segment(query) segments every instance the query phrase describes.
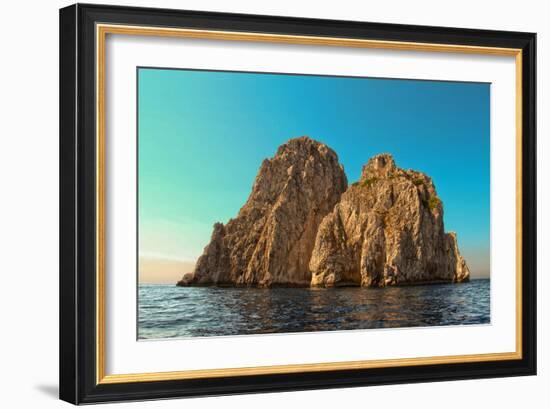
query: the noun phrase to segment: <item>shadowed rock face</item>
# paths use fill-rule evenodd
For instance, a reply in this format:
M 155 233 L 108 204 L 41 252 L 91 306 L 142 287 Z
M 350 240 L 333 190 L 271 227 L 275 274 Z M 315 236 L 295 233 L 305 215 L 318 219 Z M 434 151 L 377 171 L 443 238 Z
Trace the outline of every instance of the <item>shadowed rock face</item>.
M 373 287 L 426 282 L 460 282 L 469 280 L 469 270 L 458 249 L 456 234 L 444 232 L 442 204 L 436 193 L 435 187 L 430 177 L 420 172 L 398 168 L 390 154 L 374 156 L 364 167 L 360 180 L 349 187 L 331 213 L 326 216 L 319 227 L 309 265 L 312 273 L 311 285 L 328 287 L 352 285 Z
M 335 152 L 323 144 L 306 137 L 291 139 L 281 146 L 274 157 L 263 161 L 246 204 L 241 208 L 236 218 L 231 219 L 226 225 L 215 223 L 210 243 L 206 247 L 203 254 L 198 260 L 193 274 L 186 274 L 178 284 L 182 286 L 193 285 L 245 285 L 266 287 L 279 285 L 284 286 L 309 286 L 311 281 L 309 263 L 319 225 L 325 216 L 332 210 L 347 187 L 347 178 Z

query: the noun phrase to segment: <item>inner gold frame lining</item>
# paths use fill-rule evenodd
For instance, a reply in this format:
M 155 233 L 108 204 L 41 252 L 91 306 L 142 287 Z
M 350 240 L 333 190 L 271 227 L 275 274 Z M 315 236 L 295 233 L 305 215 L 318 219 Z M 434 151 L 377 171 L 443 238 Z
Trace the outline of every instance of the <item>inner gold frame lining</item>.
M 276 374 L 286 374 L 302 372 L 320 372 L 324 371 L 460 363 L 517 360 L 522 358 L 522 174 L 522 49 L 444 44 L 307 36 L 173 28 L 103 24 L 96 24 L 96 147 L 97 151 L 96 176 L 96 218 L 97 222 L 96 261 L 97 265 L 96 278 L 96 380 L 98 384 L 194 379 L 236 376 Z M 459 53 L 507 56 L 514 56 L 516 68 L 516 348 L 514 352 L 372 360 L 250 367 L 106 375 L 105 370 L 105 171 L 105 44 L 107 34 L 184 38 L 310 45 L 434 52 Z

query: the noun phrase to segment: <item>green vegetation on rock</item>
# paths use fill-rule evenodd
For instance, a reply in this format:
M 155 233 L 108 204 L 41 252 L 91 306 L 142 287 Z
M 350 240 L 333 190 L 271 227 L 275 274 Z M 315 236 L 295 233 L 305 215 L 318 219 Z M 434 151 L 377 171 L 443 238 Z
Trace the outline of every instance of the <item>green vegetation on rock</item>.
M 441 202 L 441 200 L 436 196 L 431 196 L 428 202 L 429 209 L 432 211 L 437 207 L 438 207 Z
M 370 177 L 372 178 L 368 178 L 362 181 L 362 186 L 367 187 L 369 187 L 379 179 L 376 177 Z

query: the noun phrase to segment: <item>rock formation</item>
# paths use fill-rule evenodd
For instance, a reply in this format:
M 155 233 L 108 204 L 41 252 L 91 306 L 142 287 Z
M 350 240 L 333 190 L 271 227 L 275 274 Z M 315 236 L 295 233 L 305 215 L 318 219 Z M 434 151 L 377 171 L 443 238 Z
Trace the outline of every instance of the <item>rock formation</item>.
M 391 155 L 386 154 L 375 156 L 364 166 L 360 180 L 347 188 L 346 176 L 335 152 L 323 144 L 306 137 L 299 137 L 281 145 L 273 158 L 264 160 L 255 181 L 249 198 L 236 217 L 225 224 L 215 223 L 210 242 L 198 260 L 193 273 L 188 273 L 177 284 L 181 286 L 206 285 L 236 285 L 265 287 L 280 286 L 382 286 L 430 282 L 460 282 L 469 280 L 469 270 L 459 251 L 455 233 L 444 233 L 442 202 L 437 196 L 432 179 L 421 172 L 397 168 Z
M 326 216 L 320 225 L 310 263 L 312 275 L 311 286 L 335 286 L 358 285 L 370 287 L 429 282 L 460 282 L 469 280 L 469 270 L 459 252 L 455 233 L 444 233 L 443 216 L 443 207 L 431 178 L 422 173 L 398 168 L 391 155 L 383 154 L 371 158 L 363 168 L 360 180 L 350 186 L 332 212 Z
M 241 208 L 237 216 L 226 224 L 216 223 L 209 243 L 198 260 L 193 274 L 186 274 L 177 285 L 245 285 L 266 287 L 271 286 L 309 286 L 311 278 L 309 263 L 319 225 L 324 217 L 332 210 L 347 187 L 347 178 L 335 152 L 323 144 L 306 137 L 299 137 L 291 140 L 279 147 L 274 157 L 263 161 L 246 204 Z

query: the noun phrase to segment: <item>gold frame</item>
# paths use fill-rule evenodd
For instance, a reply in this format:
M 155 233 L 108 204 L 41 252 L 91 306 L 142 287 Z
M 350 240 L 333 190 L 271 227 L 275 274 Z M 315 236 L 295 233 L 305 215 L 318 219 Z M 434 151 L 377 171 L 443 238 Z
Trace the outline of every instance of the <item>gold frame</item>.
M 522 49 L 457 45 L 324 37 L 187 29 L 107 24 L 96 24 L 96 31 L 96 167 L 97 171 L 96 178 L 96 232 L 97 236 L 96 255 L 96 384 L 105 384 L 155 381 L 272 374 L 286 374 L 302 372 L 320 372 L 324 371 L 458 363 L 515 360 L 522 359 L 522 198 Z M 105 256 L 105 210 L 104 206 L 105 192 L 105 43 L 107 34 L 167 37 L 296 44 L 418 51 L 514 56 L 516 68 L 516 347 L 514 352 L 390 359 L 359 361 L 333 362 L 307 364 L 250 367 L 125 374 L 105 374 Z

